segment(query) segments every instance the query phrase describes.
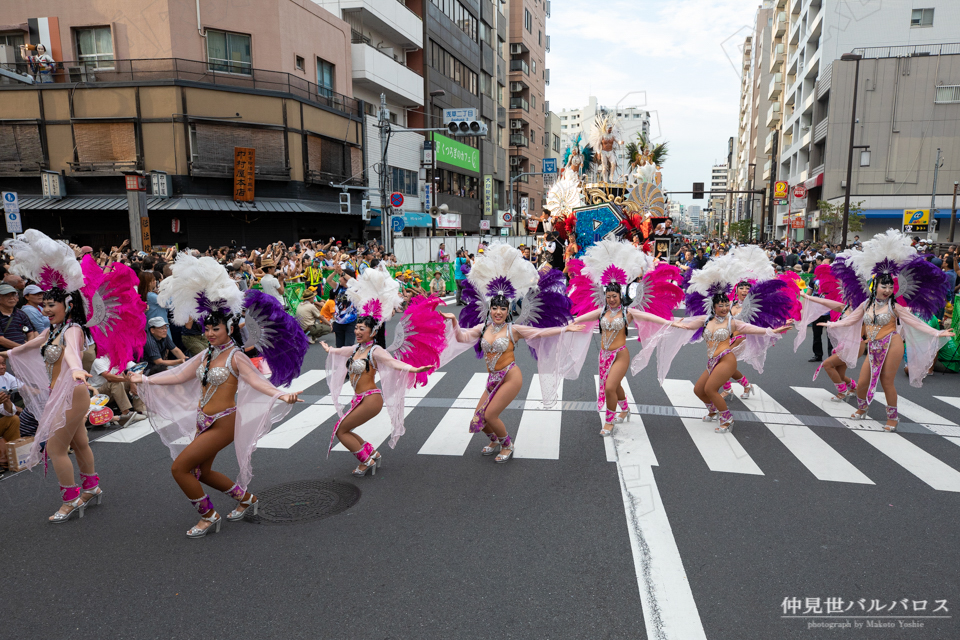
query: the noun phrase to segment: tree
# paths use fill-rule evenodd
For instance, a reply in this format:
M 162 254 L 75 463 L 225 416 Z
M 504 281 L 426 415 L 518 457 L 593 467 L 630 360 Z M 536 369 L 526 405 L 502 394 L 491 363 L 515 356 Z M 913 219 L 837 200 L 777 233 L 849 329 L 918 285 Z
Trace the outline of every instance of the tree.
M 745 242 L 749 241 L 753 225 L 753 221 L 749 219 L 745 219 L 740 221 L 732 223 L 730 226 L 730 236 L 741 242 Z
M 820 200 L 816 203 L 820 211 L 820 224 L 824 240 L 833 244 L 839 243 L 843 224 L 843 203 L 833 205 L 826 201 Z M 865 217 L 861 206 L 863 200 L 850 204 L 848 220 L 848 233 L 856 233 L 862 230 Z

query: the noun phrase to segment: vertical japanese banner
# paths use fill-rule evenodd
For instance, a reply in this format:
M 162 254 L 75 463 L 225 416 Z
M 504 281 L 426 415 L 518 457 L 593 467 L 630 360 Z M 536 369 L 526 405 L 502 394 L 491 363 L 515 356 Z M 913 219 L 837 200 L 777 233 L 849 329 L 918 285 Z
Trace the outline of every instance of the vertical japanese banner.
M 255 148 L 234 147 L 234 200 L 251 202 L 254 200 L 255 164 Z
M 152 248 L 152 242 L 150 228 L 150 223 L 148 215 L 141 214 L 140 220 L 141 230 L 142 251 L 146 252 L 150 252 Z M 144 213 L 146 212 L 146 208 L 144 208 Z
M 484 175 L 483 198 L 483 216 L 493 216 L 493 175 Z

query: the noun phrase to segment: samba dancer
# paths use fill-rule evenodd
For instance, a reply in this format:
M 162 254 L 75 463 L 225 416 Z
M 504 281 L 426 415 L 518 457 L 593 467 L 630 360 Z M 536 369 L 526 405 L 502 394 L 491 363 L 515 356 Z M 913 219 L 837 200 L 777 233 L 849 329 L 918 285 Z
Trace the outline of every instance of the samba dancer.
M 326 377 L 339 417 L 330 438 L 327 456 L 337 438 L 360 462 L 353 472 L 355 476 L 375 475 L 377 467 L 382 467 L 382 454 L 352 431 L 377 416 L 385 404 L 393 427 L 388 446 L 394 448 L 398 439 L 404 432 L 404 397 L 406 388 L 426 383 L 426 372 L 437 369 L 444 344 L 444 322 L 436 310 L 440 298 L 415 297 L 411 299 L 397 329 L 397 337 L 388 350 L 375 344 L 374 340 L 384 324 L 405 301 L 399 292 L 400 283 L 379 269 L 366 269 L 360 277 L 350 281 L 346 294 L 353 306 L 361 311 L 354 328 L 356 345 L 337 348 L 320 342 L 327 354 Z M 345 410 L 339 404 L 340 391 L 347 374 L 354 391 L 349 407 Z M 382 389 L 376 386 L 375 377 L 379 372 Z
M 52 324 L 36 338 L 7 352 L 11 368 L 22 384 L 19 389 L 30 412 L 41 417 L 27 463 L 30 468 L 41 460 L 40 444 L 45 443 L 44 456 L 51 460 L 59 482 L 63 505 L 48 521 L 63 524 L 77 512 L 82 519 L 86 507 L 94 500 L 101 504 L 103 495 L 84 423 L 91 401 L 84 381 L 91 376 L 82 368 L 82 354 L 87 339 L 93 339 L 100 351 L 116 362 L 126 362 L 139 355 L 145 340 L 145 305 L 135 293 L 138 279 L 131 268 L 116 263 L 105 273 L 88 254 L 80 264 L 67 243 L 53 240 L 39 231 L 28 229 L 20 238 L 3 242 L 14 261 L 11 272 L 39 283 L 44 290 L 43 311 Z M 69 452 L 71 447 L 78 462 L 82 484 L 77 487 Z
M 590 246 L 582 260 L 570 260 L 569 270 L 571 274 L 570 295 L 575 312 L 580 312 L 573 322 L 587 325 L 587 330 L 572 338 L 570 343 L 584 342 L 588 345 L 594 324 L 599 320 L 601 341 L 598 363 L 599 379 L 597 408 L 602 417 L 601 436 L 606 437 L 612 433 L 615 424 L 630 420 L 630 412 L 622 382 L 631 363 L 627 348 L 628 318 L 638 324 L 645 317 L 641 312 L 654 313 L 664 318 L 672 319 L 672 312 L 683 299 L 683 292 L 675 283 L 679 278 L 679 270 L 664 263 L 653 269 L 653 259 L 628 242 L 605 240 Z M 577 361 L 578 372 L 587 350 L 573 348 L 570 355 Z M 631 286 L 635 295 L 631 299 L 625 296 L 628 282 Z
M 911 386 L 920 387 L 942 345 L 955 334 L 952 330 L 936 330 L 916 316 L 932 317 L 946 298 L 946 277 L 942 271 L 919 255 L 906 236 L 893 228 L 864 243 L 862 252 L 852 255 L 849 260 L 832 265 L 832 271 L 842 284 L 845 297 L 851 304 L 859 297 L 866 298 L 844 318 L 835 322 L 822 323 L 837 345 L 837 352 L 848 367 L 855 367 L 860 348 L 860 335 L 865 336 L 867 357 L 861 369 L 856 390 L 857 409 L 851 418 L 865 419 L 878 382 L 882 383 L 886 401 L 886 432 L 896 432 L 899 420 L 895 382 L 897 369 L 904 355 L 904 337 L 909 345 L 907 356 Z M 907 304 L 894 302 L 895 293 Z M 868 291 L 863 289 L 863 282 L 870 282 Z M 903 336 L 898 331 L 898 321 Z
M 494 244 L 479 257 L 468 275 L 463 292 L 467 305 L 461 312 L 460 321 L 451 313 L 440 314 L 451 321 L 441 365 L 473 346 L 478 358 L 484 359 L 488 374 L 486 385 L 469 426 L 470 433 L 484 432 L 491 441 L 480 452 L 485 456 L 496 454 L 495 463 L 506 463 L 514 454 L 514 444 L 499 415 L 514 400 L 523 383 L 522 374 L 515 361 L 515 348 L 519 339 L 525 339 L 538 363 L 544 407 L 555 404 L 561 377 L 574 377 L 570 361 L 562 361 L 559 335 L 567 331 L 578 332 L 584 329 L 583 325 L 571 324 L 570 301 L 565 292 L 565 277 L 555 269 L 539 271 L 515 249 L 506 244 Z M 511 308 L 518 300 L 520 311 L 516 322 L 512 322 Z
M 258 498 L 247 490 L 253 475 L 251 461 L 256 442 L 287 414 L 302 392 L 277 388 L 289 384 L 299 372 L 308 346 L 304 333 L 273 296 L 251 289 L 243 296 L 224 268 L 211 257 L 196 258 L 181 252 L 172 267 L 172 276 L 162 280 L 159 295 L 160 303 L 172 311 L 174 322 L 183 325 L 191 318 L 202 325 L 209 347 L 180 366 L 151 376 L 136 373 L 128 375 L 148 409 L 151 424 L 172 453 L 171 474 L 200 516 L 200 521 L 185 534 L 190 538 L 202 538 L 212 530 L 219 533 L 222 521 L 201 482 L 239 501 L 226 520 L 237 521 L 258 511 Z M 218 453 L 233 441 L 240 469 L 236 481 L 211 468 Z M 255 347 L 270 367 L 271 377 L 268 381 L 243 351 Z M 245 345 L 240 334 L 241 313 L 245 318 L 245 327 L 249 340 Z

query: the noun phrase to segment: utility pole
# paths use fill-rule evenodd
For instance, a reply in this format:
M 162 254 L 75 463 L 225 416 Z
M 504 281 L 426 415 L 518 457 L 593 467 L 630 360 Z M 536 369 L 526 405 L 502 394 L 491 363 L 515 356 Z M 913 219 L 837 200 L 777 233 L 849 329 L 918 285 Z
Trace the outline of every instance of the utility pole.
M 389 140 L 389 119 L 387 111 L 385 94 L 381 93 L 378 120 L 379 136 L 381 151 L 381 159 L 379 177 L 379 183 L 381 199 L 381 226 L 382 242 L 385 253 L 390 253 L 392 245 L 392 208 L 387 197 L 387 186 L 388 174 L 387 155 Z
M 936 224 L 935 220 L 936 208 L 936 199 L 938 175 L 939 169 L 942 163 L 941 156 L 941 148 L 937 148 L 937 157 L 934 170 L 932 196 L 931 195 L 930 216 L 928 230 L 928 240 L 932 241 Z
M 771 160 L 771 171 L 769 183 L 770 198 L 768 204 L 767 219 L 768 217 L 767 225 L 761 225 L 760 242 L 762 245 L 766 239 L 766 230 L 769 226 L 770 232 L 770 236 L 769 240 L 773 240 L 774 232 L 774 190 L 777 177 L 779 142 L 780 131 L 778 126 L 773 132 Z M 763 216 L 761 212 L 761 221 Z
M 855 72 L 853 92 L 850 131 L 846 180 L 846 184 L 842 222 L 841 250 L 845 250 L 847 246 L 848 225 L 849 217 L 850 198 L 852 187 L 852 164 L 856 123 L 857 122 L 856 113 L 859 70 L 859 66 L 862 56 L 858 54 L 849 53 L 841 55 L 841 61 L 855 61 Z
M 949 229 L 949 242 L 954 242 L 954 235 L 956 223 L 957 211 L 957 203 L 958 187 L 960 187 L 960 182 L 955 181 L 954 186 L 952 206 L 952 210 Z

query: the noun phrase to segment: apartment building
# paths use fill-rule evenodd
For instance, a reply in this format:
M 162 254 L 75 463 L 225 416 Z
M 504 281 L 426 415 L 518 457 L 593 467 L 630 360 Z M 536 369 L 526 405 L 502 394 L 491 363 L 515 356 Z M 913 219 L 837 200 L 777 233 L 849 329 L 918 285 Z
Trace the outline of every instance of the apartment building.
M 406 130 L 412 113 L 418 110 L 422 112 L 425 104 L 423 71 L 424 49 L 423 1 L 416 0 L 312 0 L 322 7 L 343 19 L 350 27 L 350 57 L 352 65 L 353 97 L 363 101 L 365 109 L 365 143 L 368 153 L 363 179 L 370 190 L 365 197 L 370 199 L 374 215 L 368 223 L 368 230 L 380 229 L 382 207 L 379 174 L 371 168 L 383 161 L 378 125 L 381 96 L 384 96 L 392 131 L 386 162 L 388 174 L 387 191 L 404 193 L 405 198 L 403 214 L 408 233 L 425 235 L 434 222 L 422 209 L 420 173 L 424 135 Z
M 709 186 L 708 206 L 710 210 L 710 218 L 715 221 L 714 228 L 718 233 L 722 235 L 726 233 L 727 216 L 728 212 L 727 205 L 727 196 L 724 192 L 727 190 L 728 178 L 728 163 L 714 164 L 711 169 L 711 180 Z
M 161 0 L 144 6 L 112 0 L 49 0 L 27 3 L 0 0 L 5 27 L 0 27 L 0 44 L 44 43 L 57 64 L 48 75 L 15 61 L 6 69 L 34 77 L 36 84 L 7 77 L 0 86 L 0 140 L 17 144 L 0 144 L 0 188 L 19 192 L 25 225 L 90 246 L 114 246 L 131 236 L 124 173 L 144 172 L 151 186 L 142 220 L 135 221 L 152 244 L 204 246 L 235 242 L 239 246 L 325 235 L 362 238 L 363 226 L 358 199 L 349 214 L 341 215 L 336 184 L 361 185 L 364 166 L 363 102 L 354 98 L 350 25 L 309 0 L 262 0 L 255 12 L 222 0 L 201 0 L 184 11 L 183 3 Z M 253 186 L 254 200 L 236 200 L 234 147 L 254 148 Z
M 789 205 L 778 207 L 776 223 L 778 236 L 786 233 L 785 217 L 790 213 L 805 219 L 804 228 L 792 230 L 797 238 L 810 237 L 819 226 L 819 219 L 814 210 L 816 201 L 831 192 L 823 189 L 825 171 L 831 158 L 827 150 L 833 129 L 829 120 L 835 91 L 845 88 L 831 74 L 856 63 L 838 62 L 842 54 L 864 48 L 874 56 L 882 54 L 892 57 L 937 56 L 953 51 L 941 49 L 940 43 L 957 43 L 957 26 L 960 22 L 960 3 L 949 0 L 927 0 L 922 3 L 909 0 L 890 0 L 853 6 L 840 0 L 777 0 L 777 10 L 787 10 L 789 27 L 781 71 L 784 79 L 781 131 L 782 137 L 779 152 L 779 179 L 788 181 L 791 186 L 802 183 L 808 187 L 808 197 L 802 202 L 791 201 Z M 882 99 L 877 87 L 879 62 L 861 63 L 861 96 L 865 108 Z M 919 116 L 899 103 L 893 128 L 901 129 L 901 123 Z M 900 147 L 890 152 L 899 157 L 905 151 Z M 905 72 L 900 81 L 911 82 Z M 918 171 L 922 159 L 917 156 L 916 160 Z M 938 77 L 929 78 L 932 83 L 940 82 Z M 848 142 L 849 134 L 842 134 Z M 898 65 L 909 64 L 901 60 Z
M 508 118 L 503 105 L 507 84 L 507 65 L 504 57 L 507 38 L 507 20 L 504 14 L 505 5 L 498 0 L 421 0 L 424 6 L 423 69 L 425 108 L 410 114 L 409 124 L 413 127 L 443 127 L 443 109 L 475 108 L 479 118 L 487 125 L 489 133 L 485 138 L 469 137 L 455 138 L 438 133 L 432 134 L 437 169 L 434 178 L 437 204 L 447 204 L 451 213 L 460 214 L 460 231 L 474 233 L 479 231 L 481 218 L 495 225 L 499 218 L 496 214 L 503 206 L 508 170 L 504 141 Z M 491 189 L 484 188 L 489 181 Z
M 513 189 L 512 202 L 520 220 L 527 219 L 528 228 L 536 229 L 535 222 L 525 216 L 540 217 L 545 199 L 543 176 L 527 175 L 541 172 L 543 158 L 547 157 L 547 147 L 545 114 L 549 111 L 546 101 L 546 87 L 550 81 L 550 73 L 546 66 L 546 55 L 550 47 L 550 37 L 546 32 L 546 24 L 550 11 L 550 2 L 546 0 L 508 0 L 509 22 L 508 32 L 509 54 L 509 152 Z

